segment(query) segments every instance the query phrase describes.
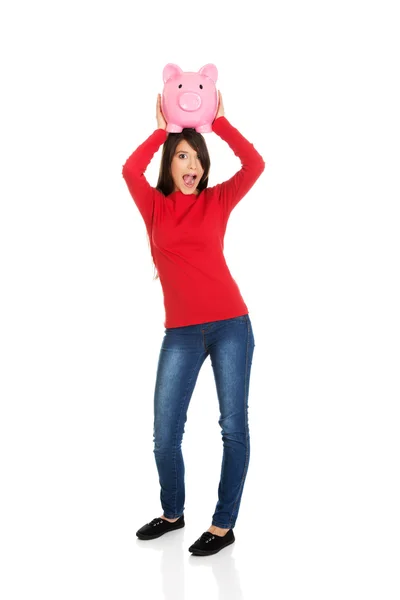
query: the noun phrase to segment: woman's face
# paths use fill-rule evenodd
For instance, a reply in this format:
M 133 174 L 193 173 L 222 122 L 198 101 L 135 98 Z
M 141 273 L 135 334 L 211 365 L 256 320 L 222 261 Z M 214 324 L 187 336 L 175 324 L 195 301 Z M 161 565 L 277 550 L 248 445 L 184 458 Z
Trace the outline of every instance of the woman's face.
M 171 172 L 175 187 L 174 186 L 174 191 L 180 191 L 185 194 L 198 194 L 197 186 L 203 176 L 204 170 L 202 167 L 196 151 L 190 146 L 186 140 L 181 140 L 177 147 L 171 163 Z M 190 177 L 183 177 L 187 175 L 194 175 L 196 176 L 194 180 Z

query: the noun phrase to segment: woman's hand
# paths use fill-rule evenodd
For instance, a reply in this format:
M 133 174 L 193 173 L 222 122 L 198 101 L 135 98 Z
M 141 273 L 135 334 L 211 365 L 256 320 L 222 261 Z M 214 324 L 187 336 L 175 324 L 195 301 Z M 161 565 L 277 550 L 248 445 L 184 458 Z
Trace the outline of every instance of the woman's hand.
M 158 94 L 157 97 L 156 112 L 156 116 L 158 128 L 163 129 L 165 130 L 167 125 L 166 121 L 163 115 L 161 108 L 161 94 Z
M 223 102 L 221 93 L 218 89 L 218 98 L 219 100 L 218 109 L 214 120 L 221 116 L 225 116 Z

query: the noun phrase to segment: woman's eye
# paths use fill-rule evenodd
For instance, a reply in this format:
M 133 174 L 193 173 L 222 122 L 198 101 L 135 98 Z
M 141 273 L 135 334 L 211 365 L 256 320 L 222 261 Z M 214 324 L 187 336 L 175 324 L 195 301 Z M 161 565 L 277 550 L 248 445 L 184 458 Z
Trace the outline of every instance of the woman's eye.
M 186 153 L 181 153 L 178 155 L 180 159 L 181 156 L 187 156 Z M 197 158 L 195 159 L 200 160 L 198 156 L 195 157 Z

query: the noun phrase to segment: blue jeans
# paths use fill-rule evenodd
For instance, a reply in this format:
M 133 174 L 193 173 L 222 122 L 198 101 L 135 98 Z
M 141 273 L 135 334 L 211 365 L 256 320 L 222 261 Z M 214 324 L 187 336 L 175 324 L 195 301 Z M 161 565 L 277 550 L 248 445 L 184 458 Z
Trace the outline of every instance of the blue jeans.
M 212 525 L 229 529 L 234 527 L 237 518 L 249 462 L 250 444 L 248 421 L 248 401 L 250 372 L 255 344 L 250 318 L 248 314 L 238 317 L 199 324 L 166 329 L 159 356 L 154 398 L 154 451 L 161 489 L 159 498 L 166 518 L 174 519 L 183 515 L 185 502 L 184 465 L 181 447 L 188 407 L 201 366 L 210 354 L 219 404 L 220 416 L 219 422 L 223 443 L 223 456 L 216 508 L 212 518 Z

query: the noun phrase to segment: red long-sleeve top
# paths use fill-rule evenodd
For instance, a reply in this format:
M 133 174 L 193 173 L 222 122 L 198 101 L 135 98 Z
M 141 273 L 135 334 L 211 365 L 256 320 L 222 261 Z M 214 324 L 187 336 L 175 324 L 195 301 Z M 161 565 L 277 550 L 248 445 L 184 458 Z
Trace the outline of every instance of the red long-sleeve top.
M 149 184 L 144 174 L 155 153 L 166 140 L 168 133 L 163 129 L 156 129 L 131 155 L 123 166 L 122 173 L 130 193 L 142 216 L 150 239 L 152 255 L 157 268 L 164 297 L 165 316 L 164 327 L 173 328 L 232 318 L 249 312 L 238 287 L 229 270 L 224 257 L 224 237 L 229 216 L 232 210 L 252 187 L 265 168 L 265 161 L 254 147 L 223 115 L 213 121 L 212 130 L 224 140 L 241 160 L 241 169 L 227 181 L 205 189 L 198 194 L 185 194 L 179 190 L 166 196 Z

